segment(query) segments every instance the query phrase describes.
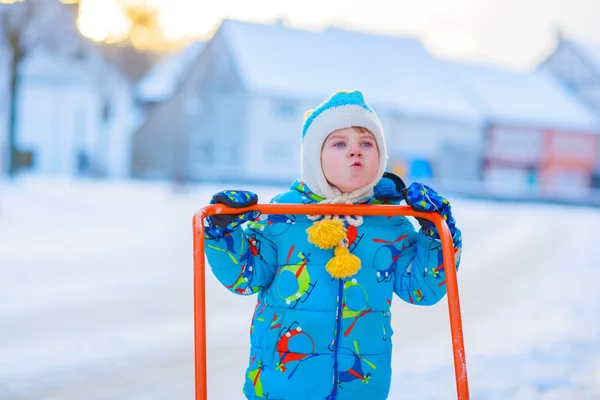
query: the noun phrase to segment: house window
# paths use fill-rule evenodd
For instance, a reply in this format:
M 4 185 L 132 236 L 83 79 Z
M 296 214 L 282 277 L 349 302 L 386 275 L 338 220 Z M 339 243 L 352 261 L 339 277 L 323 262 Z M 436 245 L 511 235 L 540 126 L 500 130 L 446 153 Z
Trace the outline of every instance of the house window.
M 76 155 L 76 170 L 77 174 L 81 176 L 87 176 L 90 172 L 91 166 L 89 154 L 84 150 L 80 149 Z
M 271 141 L 265 150 L 265 158 L 268 164 L 275 166 L 276 165 L 285 165 L 291 161 L 292 155 L 289 149 L 289 145 L 281 142 Z
M 287 118 L 293 117 L 297 115 L 299 107 L 296 101 L 287 99 L 281 100 L 275 103 L 275 114 L 280 117 Z
M 215 162 L 215 146 L 214 141 L 206 141 L 198 144 L 195 148 L 195 158 L 199 164 L 210 164 Z
M 191 116 L 194 115 L 198 115 L 202 113 L 202 102 L 199 96 L 195 95 L 188 95 L 184 100 L 184 110 L 186 114 Z
M 107 101 L 105 101 L 102 108 L 102 120 L 105 124 L 108 123 L 112 116 L 112 111 L 111 104 Z

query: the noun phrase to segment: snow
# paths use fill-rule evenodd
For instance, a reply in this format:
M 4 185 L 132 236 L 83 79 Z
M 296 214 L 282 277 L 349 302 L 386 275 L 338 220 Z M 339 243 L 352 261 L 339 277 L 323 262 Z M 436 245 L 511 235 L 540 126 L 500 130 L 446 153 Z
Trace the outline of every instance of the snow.
M 289 28 L 279 23 L 269 25 L 231 20 L 224 20 L 219 30 L 224 34 L 242 78 L 250 88 L 262 93 L 285 97 L 299 97 L 320 101 L 338 89 L 360 89 L 374 107 L 384 107 L 402 114 L 421 116 L 434 116 L 438 119 L 455 119 L 478 123 L 480 118 L 461 91 L 453 82 L 445 77 L 443 67 L 416 39 L 378 35 L 331 28 L 324 31 L 311 31 Z
M 168 56 L 154 67 L 142 78 L 138 84 L 137 92 L 140 99 L 149 102 L 159 102 L 164 101 L 174 94 L 179 84 L 186 76 L 194 62 L 196 61 L 207 43 L 199 41 L 193 43 L 182 50 Z
M 600 67 L 600 43 L 594 43 L 577 40 L 568 39 L 571 42 L 583 52 L 584 57 L 587 57 L 595 66 L 597 71 Z
M 0 399 L 191 399 L 194 392 L 192 274 L 192 214 L 209 201 L 211 194 L 233 184 L 195 185 L 182 192 L 160 183 L 69 181 L 28 177 L 13 183 L 2 181 L 0 201 Z M 486 202 L 449 197 L 465 240 L 462 265 L 458 275 L 471 396 L 475 399 L 600 399 L 600 292 L 596 228 L 600 223 L 600 209 L 592 208 Z M 446 301 L 423 309 L 396 300 L 393 305 L 394 349 L 394 374 L 390 399 L 456 399 Z M 219 285 L 209 271 L 207 281 L 209 399 L 242 399 L 241 390 L 248 353 L 248 328 L 256 299 L 233 295 Z M 243 186 L 256 192 L 264 202 L 285 187 Z
M 463 86 L 465 91 L 469 96 L 473 104 L 485 117 L 494 122 L 523 127 L 532 127 L 599 132 L 600 128 L 600 122 L 584 104 L 573 95 L 547 72 L 539 71 L 531 73 L 507 70 L 481 64 L 474 64 L 455 62 L 445 62 L 450 74 Z
M 54 54 L 42 48 L 24 59 L 21 65 L 23 76 L 26 76 L 28 82 L 51 82 L 57 86 L 72 85 L 80 84 L 87 79 L 86 73 L 81 67 L 81 63 L 74 62 L 69 58 Z

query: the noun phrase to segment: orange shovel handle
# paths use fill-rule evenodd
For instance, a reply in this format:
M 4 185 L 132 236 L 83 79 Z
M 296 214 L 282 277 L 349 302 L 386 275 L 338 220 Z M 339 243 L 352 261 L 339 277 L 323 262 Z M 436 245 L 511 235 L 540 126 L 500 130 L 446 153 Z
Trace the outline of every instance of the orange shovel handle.
M 454 360 L 457 394 L 459 400 L 469 400 L 468 383 L 458 288 L 455 264 L 454 248 L 450 232 L 445 222 L 438 213 L 423 213 L 412 210 L 409 206 L 387 205 L 358 205 L 348 204 L 344 205 L 320 204 L 258 204 L 242 209 L 229 208 L 221 204 L 214 204 L 202 208 L 193 216 L 194 264 L 194 327 L 196 400 L 207 400 L 206 323 L 205 282 L 204 226 L 203 221 L 205 217 L 217 214 L 239 214 L 251 211 L 259 211 L 263 214 L 280 215 L 288 214 L 317 215 L 351 215 L 374 216 L 409 216 L 422 218 L 433 222 L 440 234 L 446 278 L 447 294 Z

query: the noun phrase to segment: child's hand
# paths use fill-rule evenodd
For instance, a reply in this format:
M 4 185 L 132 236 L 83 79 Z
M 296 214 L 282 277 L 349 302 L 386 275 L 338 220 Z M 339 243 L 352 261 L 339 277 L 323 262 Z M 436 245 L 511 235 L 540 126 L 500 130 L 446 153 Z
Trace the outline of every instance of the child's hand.
M 256 219 L 261 213 L 257 211 L 253 211 L 242 214 L 218 214 L 205 218 L 205 238 L 212 239 L 219 239 L 231 232 L 240 225 L 248 221 Z M 258 196 L 252 192 L 232 190 L 226 190 L 216 193 L 211 199 L 210 204 L 222 203 L 231 208 L 244 208 L 258 203 Z
M 454 237 L 456 230 L 455 222 L 452 216 L 450 204 L 448 200 L 441 196 L 431 188 L 424 184 L 415 182 L 408 187 L 403 189 L 402 194 L 407 203 L 414 210 L 420 212 L 436 212 L 440 214 L 446 222 L 451 233 Z M 416 218 L 422 227 L 422 232 L 435 239 L 440 239 L 439 234 L 435 226 L 432 222 L 421 218 Z

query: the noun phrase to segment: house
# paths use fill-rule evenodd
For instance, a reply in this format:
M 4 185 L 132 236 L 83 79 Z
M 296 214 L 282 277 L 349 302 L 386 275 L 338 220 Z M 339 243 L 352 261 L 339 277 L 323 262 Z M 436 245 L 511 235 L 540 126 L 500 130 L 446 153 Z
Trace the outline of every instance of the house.
M 196 180 L 217 179 L 288 182 L 298 176 L 300 161 L 300 134 L 304 113 L 338 89 L 360 89 L 381 118 L 389 143 L 389 167 L 395 169 L 402 162 L 401 173 L 409 177 L 415 173 L 410 164 L 428 166 L 436 179 L 477 179 L 477 171 L 472 168 L 440 168 L 448 156 L 455 157 L 454 149 L 460 149 L 461 156 L 477 159 L 482 143 L 481 118 L 455 83 L 444 77 L 443 66 L 415 39 L 369 34 L 334 28 L 318 31 L 291 29 L 279 23 L 262 24 L 225 19 L 194 63 L 185 80 L 170 99 L 156 106 L 141 129 L 135 133 L 132 173 L 140 178 L 168 178 Z
M 560 33 L 557 34 L 557 44 L 554 50 L 538 67 L 539 70 L 543 70 L 549 72 L 561 81 L 571 90 L 590 108 L 598 115 L 600 115 L 600 44 L 590 43 L 565 37 Z
M 112 178 L 127 178 L 130 173 L 130 140 L 136 119 L 136 112 L 132 94 L 132 85 L 113 67 L 109 64 L 92 47 L 75 59 L 51 53 L 41 49 L 30 55 L 22 64 L 22 84 L 18 99 L 17 128 L 17 147 L 31 153 L 34 160 L 29 172 L 38 174 L 60 176 L 73 176 L 88 175 Z
M 600 117 L 600 43 L 591 43 L 566 37 L 558 31 L 556 48 L 552 52 L 537 68 L 546 71 L 559 80 L 596 114 Z M 600 188 L 600 159 L 595 166 L 593 187 Z
M 131 134 L 140 117 L 135 106 L 133 95 L 133 83 L 126 79 L 103 55 L 99 44 L 94 43 L 81 36 L 76 26 L 76 15 L 72 7 L 59 3 L 48 3 L 47 7 L 53 7 L 52 19 L 62 27 L 50 40 L 40 40 L 28 49 L 24 59 L 18 65 L 19 84 L 16 99 L 16 146 L 19 151 L 31 155 L 28 173 L 57 176 L 99 176 L 113 178 L 126 178 L 130 175 L 131 153 L 130 146 Z M 11 74 L 8 68 L 0 68 L 1 82 Z M 6 43 L 0 41 L 1 51 L 13 57 Z M 1 123 L 4 128 L 8 115 Z M 9 143 L 4 139 L 5 147 Z
M 192 65 L 193 65 L 204 48 L 206 43 L 202 41 L 195 41 L 182 50 L 173 54 L 169 54 L 162 60 L 152 67 L 136 85 L 136 97 L 137 101 L 147 106 L 150 106 L 165 102 L 173 96 L 186 77 Z
M 2 41 L 0 38 L 0 171 L 4 172 L 4 171 L 8 170 L 8 160 L 7 156 L 8 152 L 8 141 L 9 119 L 9 92 L 10 84 L 8 71 L 10 67 L 10 62 L 9 53 L 7 47 L 2 45 Z
M 473 104 L 486 119 L 485 139 L 483 151 L 483 179 L 489 189 L 515 193 L 533 191 L 544 194 L 556 195 L 579 194 L 588 192 L 594 167 L 597 160 L 600 135 L 599 119 L 570 91 L 546 71 L 524 72 L 511 71 L 483 65 L 451 62 L 446 62 L 450 75 L 462 86 Z
M 132 177 L 183 180 L 188 174 L 187 157 L 189 132 L 193 129 L 200 104 L 198 95 L 199 77 L 202 67 L 199 58 L 205 47 L 205 42 L 195 42 L 179 53 L 173 54 L 155 66 L 141 79 L 136 88 L 136 100 L 145 113 L 145 119 L 133 135 L 132 154 Z

